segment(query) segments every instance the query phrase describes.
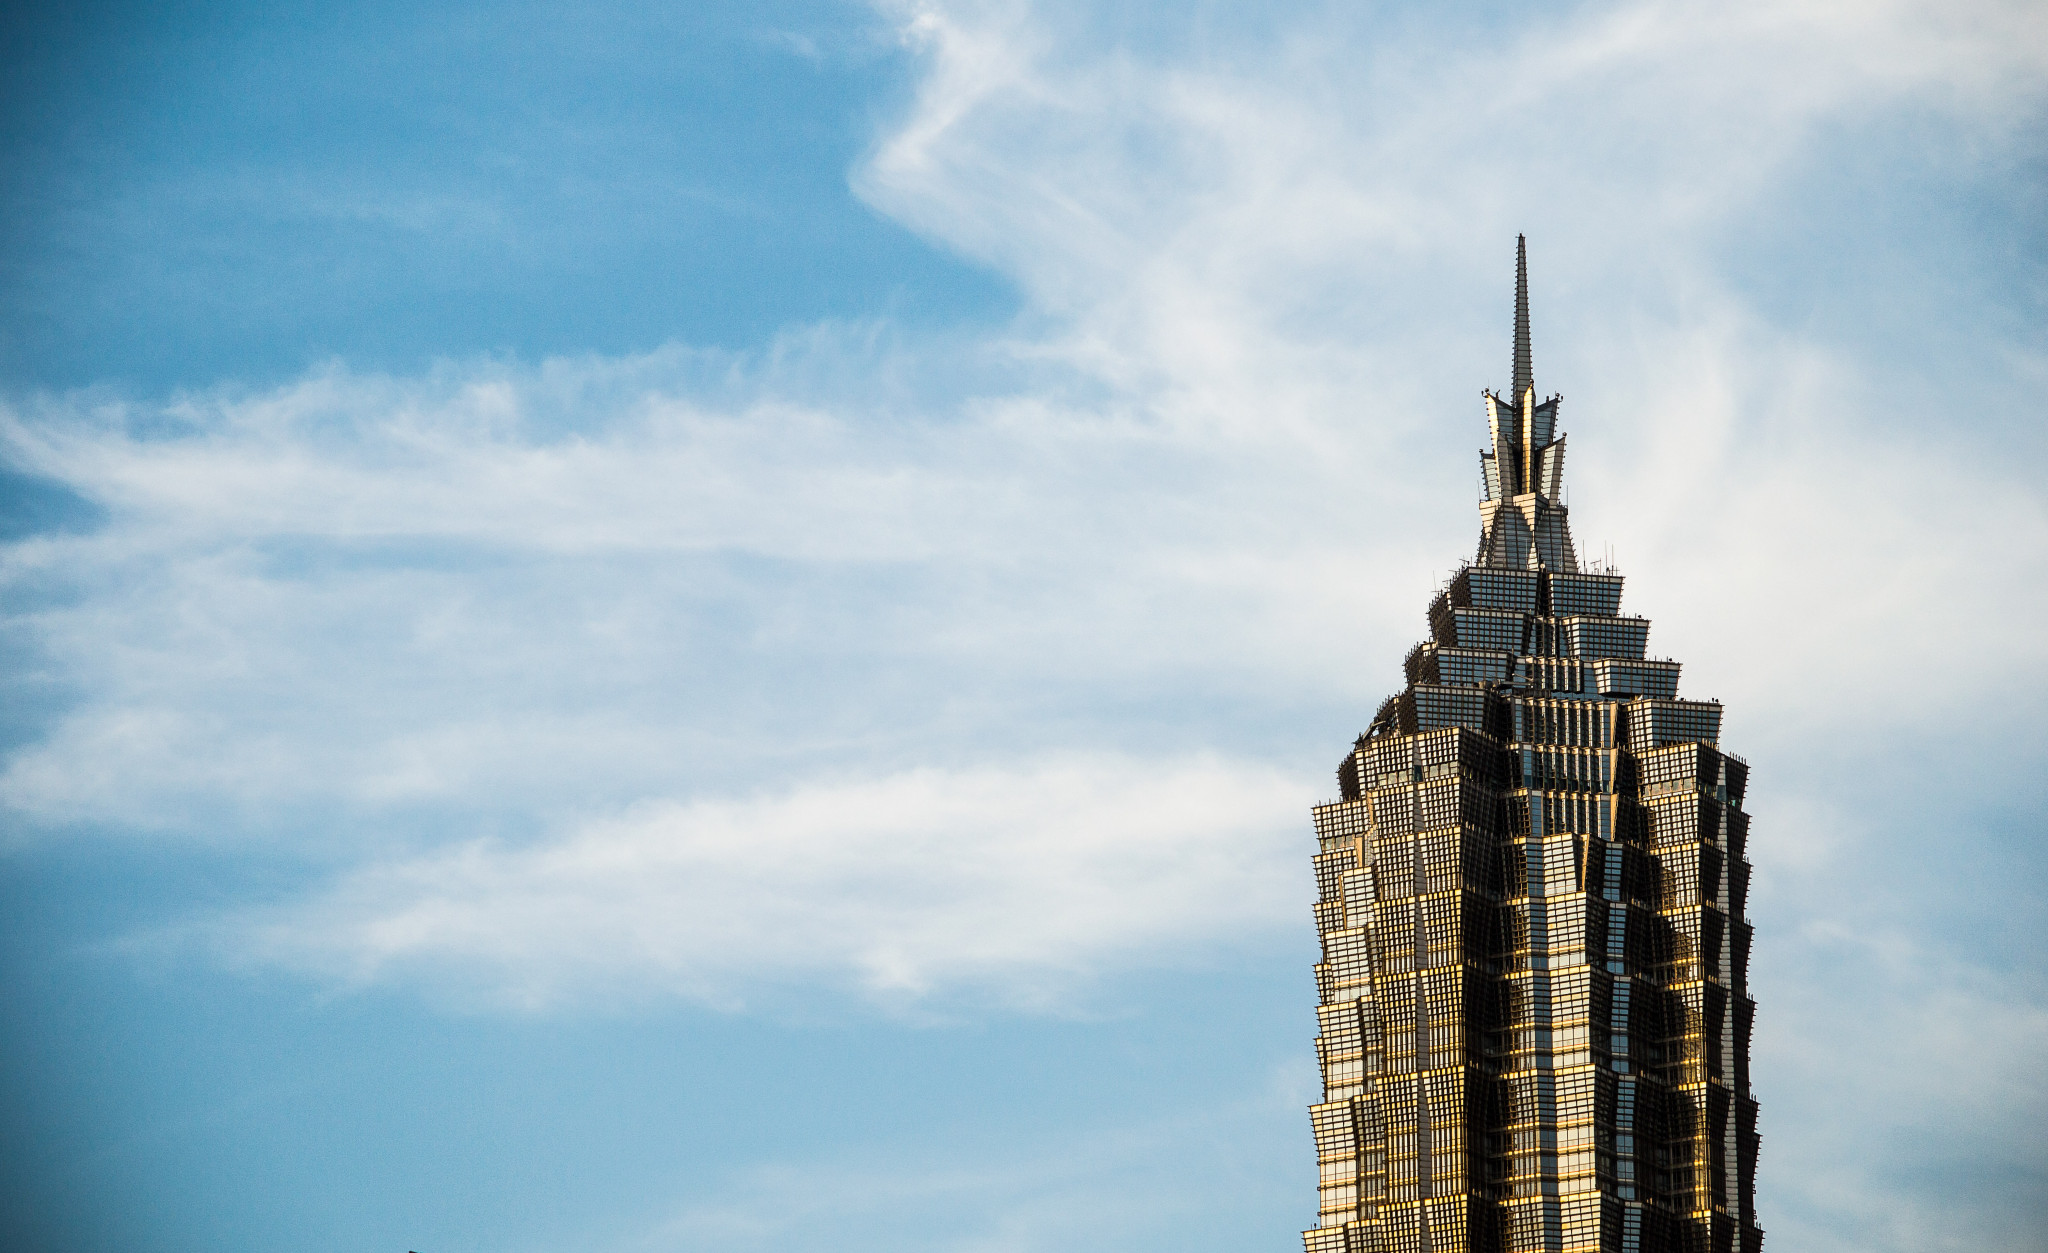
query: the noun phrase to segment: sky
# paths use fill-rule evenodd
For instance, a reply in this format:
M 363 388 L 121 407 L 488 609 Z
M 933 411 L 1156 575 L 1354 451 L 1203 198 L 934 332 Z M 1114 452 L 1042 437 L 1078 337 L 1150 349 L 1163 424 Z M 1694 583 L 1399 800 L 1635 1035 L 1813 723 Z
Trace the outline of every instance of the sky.
M 46 1250 L 790 1251 L 1288 1250 L 1314 1218 L 1311 807 L 1421 635 L 1430 592 L 1473 549 L 1482 389 L 1507 382 L 1515 235 L 1528 235 L 1537 387 L 1561 393 L 1580 551 L 1615 562 L 1687 695 L 1725 700 L 1724 744 L 1750 760 L 1760 1217 L 1778 1251 L 2037 1250 L 2048 1218 L 2048 851 L 2048 631 L 2048 437 L 2048 10 L 2003 0 L 1508 4 L 795 3 L 490 7 L 415 3 L 10 6 L 0 47 L 0 684 L 0 1246 Z

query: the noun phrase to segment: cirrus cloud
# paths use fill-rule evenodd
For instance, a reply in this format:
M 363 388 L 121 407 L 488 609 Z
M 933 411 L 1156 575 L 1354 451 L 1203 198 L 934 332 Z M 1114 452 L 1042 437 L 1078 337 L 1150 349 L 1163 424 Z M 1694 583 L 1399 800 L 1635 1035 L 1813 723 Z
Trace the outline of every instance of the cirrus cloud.
M 1102 971 L 1211 958 L 1219 937 L 1265 932 L 1299 915 L 1302 883 L 1284 815 L 1302 795 L 1302 780 L 1221 758 L 1138 760 L 1095 756 L 949 771 L 915 770 L 879 779 L 810 783 L 759 799 L 645 803 L 529 848 L 476 843 L 360 871 L 313 899 L 216 923 L 207 934 L 233 960 L 275 964 L 354 984 L 399 977 L 452 984 L 459 993 L 533 1009 L 605 994 L 667 992 L 715 1004 L 742 1004 L 759 988 L 821 983 L 897 1003 L 966 994 L 1039 1009 L 1061 1004 Z

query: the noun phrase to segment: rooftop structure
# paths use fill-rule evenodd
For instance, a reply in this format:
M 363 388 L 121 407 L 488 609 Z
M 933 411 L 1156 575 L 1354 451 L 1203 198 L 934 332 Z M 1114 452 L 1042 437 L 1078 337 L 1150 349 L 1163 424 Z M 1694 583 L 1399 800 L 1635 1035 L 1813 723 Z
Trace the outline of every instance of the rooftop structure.
M 1721 705 L 1678 697 L 1679 663 L 1647 656 L 1648 620 L 1621 613 L 1622 575 L 1579 566 L 1562 497 L 1564 450 L 1556 396 L 1538 401 L 1531 364 L 1525 241 L 1518 238 L 1512 392 L 1484 394 L 1492 447 L 1480 454 L 1484 494 L 1478 548 L 1428 605 L 1429 636 L 1406 656 L 1406 686 L 1383 704 L 1337 770 L 1342 799 L 1315 808 L 1320 1063 L 1325 1093 L 1310 1110 L 1320 1172 L 1318 1225 L 1304 1233 L 1306 1253 L 1436 1253 L 1541 1250 L 1551 1253 L 1754 1253 L 1763 1239 L 1754 1213 L 1757 1107 L 1750 1094 L 1748 1059 L 1754 1004 L 1748 994 L 1746 762 L 1718 747 Z

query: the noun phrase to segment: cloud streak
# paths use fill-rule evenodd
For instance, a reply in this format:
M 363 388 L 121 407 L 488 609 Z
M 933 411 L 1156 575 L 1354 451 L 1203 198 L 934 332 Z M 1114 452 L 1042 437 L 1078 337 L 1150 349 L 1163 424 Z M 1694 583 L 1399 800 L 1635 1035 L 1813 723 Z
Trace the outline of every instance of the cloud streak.
M 1160 32 L 1103 5 L 886 4 L 919 78 L 848 179 L 867 205 L 1011 284 L 1022 312 L 993 332 L 915 331 L 882 320 L 794 327 L 751 353 L 669 346 L 643 356 L 449 362 L 408 377 L 334 364 L 279 387 L 6 396 L 0 410 L 5 462 L 92 503 L 100 522 L 33 534 L 0 550 L 7 638 L 50 699 L 0 767 L 10 841 L 133 840 L 297 866 L 292 884 L 134 939 L 334 989 L 418 988 L 431 1002 L 541 1015 L 672 998 L 755 1013 L 823 992 L 893 1013 L 1071 1013 L 1116 978 L 1307 939 L 1306 808 L 1331 790 L 1325 769 L 1396 678 L 1435 578 L 1471 548 L 1479 388 L 1504 378 L 1512 235 L 1531 235 L 1538 386 L 1562 389 L 1581 551 L 1613 546 L 1655 650 L 1684 660 L 1686 693 L 1727 700 L 1729 746 L 1752 757 L 1764 1216 L 1776 1247 L 2026 1249 L 2038 1229 L 2048 1095 L 2026 1064 L 2048 1018 L 2038 914 L 2048 669 L 2048 495 L 2040 484 L 2039 232 L 2011 239 L 1987 206 L 2017 201 L 2048 96 L 2048 13 L 2032 3 L 1602 4 L 1492 24 L 1457 13 L 1303 7 L 1238 30 L 1222 14 Z M 1186 1190 L 1144 1172 L 1179 1132 L 1098 1155 L 1143 1185 L 1144 1204 L 1052 1165 L 860 1174 L 840 1193 L 889 1248 L 900 1208 L 968 1209 L 1001 1173 L 1008 1208 L 944 1247 L 1071 1247 L 1093 1214 L 1138 1233 Z M 793 1175 L 767 1171 L 680 1210 L 644 1246 L 770 1243 L 838 1220 L 785 1207 Z
M 1897 1183 L 1888 1160 L 1962 1161 L 1937 1135 L 1948 1108 L 2022 1111 L 1996 1135 L 2022 1154 L 2044 1095 L 1996 1059 L 2039 1030 L 2043 949 L 2028 935 L 1995 955 L 1956 937 L 2033 908 L 2045 862 L 2001 821 L 2039 814 L 2044 684 L 2048 503 L 2032 469 L 2048 451 L 2028 408 L 2048 367 L 2017 313 L 1932 276 L 1874 291 L 1844 230 L 1802 231 L 1781 208 L 1865 156 L 1864 200 L 1911 182 L 1990 184 L 2041 116 L 2048 44 L 2037 5 L 1643 5 L 1589 7 L 1478 40 L 1454 18 L 1399 27 L 1313 11 L 1256 38 L 1165 51 L 1100 38 L 1091 9 L 924 4 L 891 9 L 924 65 L 918 94 L 852 176 L 868 203 L 1015 282 L 1026 306 L 1014 325 L 972 343 L 869 325 L 800 328 L 752 356 L 669 349 L 639 359 L 453 363 L 418 379 L 326 371 L 260 394 L 229 386 L 157 402 L 91 394 L 15 399 L 4 425 L 10 460 L 100 505 L 105 526 L 11 544 L 1 568 L 38 664 L 79 695 L 6 762 L 0 792 L 33 840 L 85 823 L 144 837 L 287 845 L 317 867 L 314 887 L 197 927 L 224 958 L 347 986 L 414 983 L 461 1000 L 551 1009 L 597 994 L 744 1004 L 809 983 L 899 1006 L 980 1001 L 1055 1012 L 1101 976 L 1262 941 L 1295 915 L 1311 779 L 1395 679 L 1434 576 L 1469 550 L 1478 386 L 1501 381 L 1511 235 L 1535 243 L 1538 384 L 1566 388 L 1577 532 L 1589 551 L 1612 539 L 1656 649 L 1685 660 L 1687 691 L 1728 699 L 1730 745 L 1756 759 L 1759 1066 L 1769 1154 L 1839 1163 L 1771 1200 L 1815 1248 Z M 2005 1191 L 1978 1189 L 1966 1229 L 1981 1247 L 2019 1247 L 2029 1219 Z M 1956 1210 L 1923 1188 L 1890 1227 L 1854 1227 L 1866 1247 L 1913 1247 Z M 1816 1006 L 1889 1050 L 1884 1064 L 1815 1054 Z M 1877 1119 L 1841 1115 L 1867 1083 L 1937 1073 Z M 1824 317 L 1823 292 L 1888 311 L 1914 334 Z M 1930 230 L 1982 261 L 1972 226 L 1952 207 Z M 1924 1025 L 1951 1017 L 1985 1025 L 1976 1043 Z M 1872 954 L 1838 939 L 1878 933 L 1902 947 Z
M 745 801 L 650 802 L 529 849 L 480 843 L 356 873 L 316 900 L 239 918 L 213 930 L 213 940 L 236 959 L 290 967 L 350 983 L 418 976 L 530 1010 L 606 992 L 661 990 L 718 1005 L 741 1005 L 760 986 L 825 983 L 898 1003 L 982 988 L 1025 1008 L 1058 1005 L 1103 969 L 1179 964 L 1212 956 L 1218 937 L 1267 931 L 1299 914 L 1300 880 L 1284 815 L 1302 781 L 1216 758 L 1148 761 L 1093 757 L 798 786 L 785 793 Z

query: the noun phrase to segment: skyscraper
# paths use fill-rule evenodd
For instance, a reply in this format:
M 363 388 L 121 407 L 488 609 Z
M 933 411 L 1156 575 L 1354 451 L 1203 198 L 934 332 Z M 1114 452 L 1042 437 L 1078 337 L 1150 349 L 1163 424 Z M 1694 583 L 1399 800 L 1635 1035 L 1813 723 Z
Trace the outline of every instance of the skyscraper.
M 1406 655 L 1406 687 L 1383 704 L 1338 769 L 1341 800 L 1315 807 L 1320 1057 L 1325 1095 L 1311 1110 L 1320 1176 L 1318 1225 L 1303 1234 L 1307 1253 L 1440 1253 L 1500 1250 L 1750 1253 L 1762 1244 L 1753 1206 L 1758 1137 L 1747 1064 L 1754 1005 L 1747 992 L 1745 761 L 1718 748 L 1721 705 L 1677 697 L 1680 663 L 1647 655 L 1648 620 L 1621 612 L 1622 575 L 1578 561 L 1563 500 L 1559 397 L 1537 400 L 1532 379 L 1525 244 L 1518 238 L 1512 391 L 1485 394 L 1492 448 L 1483 452 L 1479 547 L 1428 605 L 1429 637 Z

